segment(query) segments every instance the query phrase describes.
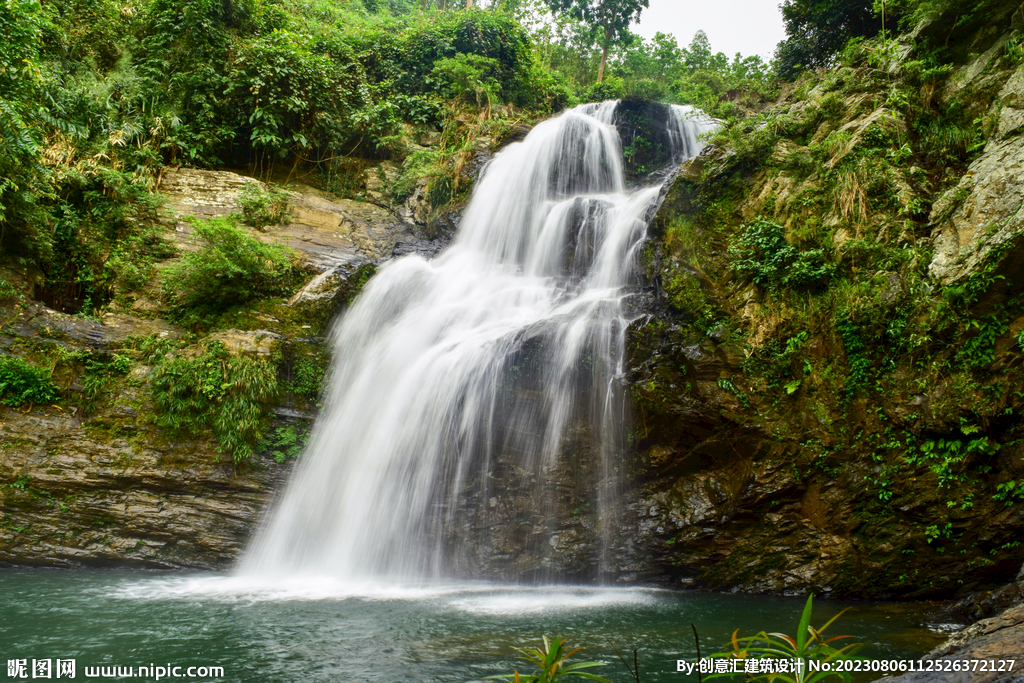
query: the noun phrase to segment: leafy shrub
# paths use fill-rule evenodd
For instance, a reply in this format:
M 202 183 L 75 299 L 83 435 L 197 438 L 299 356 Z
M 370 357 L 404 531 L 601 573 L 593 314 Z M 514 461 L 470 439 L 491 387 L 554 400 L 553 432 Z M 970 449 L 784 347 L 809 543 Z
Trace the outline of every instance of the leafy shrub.
M 621 99 L 625 94 L 625 84 L 621 79 L 615 78 L 609 78 L 600 83 L 596 83 L 590 88 L 585 97 L 586 102 L 598 102 L 616 99 Z
M 491 58 L 468 54 L 458 54 L 453 57 L 442 58 L 435 63 L 431 73 L 441 87 L 451 98 L 473 96 L 477 107 L 490 106 L 493 98 L 499 95 L 500 85 L 494 77 L 499 67 L 498 61 Z
M 835 274 L 835 265 L 829 262 L 824 249 L 800 250 L 786 242 L 784 229 L 776 223 L 760 219 L 745 226 L 737 242 L 730 246 L 729 251 L 734 271 L 741 276 L 749 277 L 759 285 L 774 292 L 783 289 L 820 290 L 827 286 Z
M 172 313 L 177 319 L 195 323 L 203 322 L 196 316 L 220 313 L 231 307 L 261 298 L 286 295 L 293 291 L 298 273 L 288 249 L 280 245 L 261 243 L 241 228 L 230 217 L 192 222 L 196 237 L 206 242 L 201 250 L 185 254 L 180 263 L 168 268 L 164 275 L 163 291 L 172 306 Z
M 289 388 L 295 393 L 309 400 L 314 401 L 320 396 L 327 369 L 327 360 L 321 356 L 304 358 L 295 364 L 293 370 L 294 375 Z
M 1017 503 L 1024 502 L 1024 480 L 1019 482 L 1016 480 L 1010 480 L 997 485 L 996 492 L 992 497 L 995 501 L 1002 502 L 1007 506 L 1011 506 Z
M 144 81 L 151 108 L 155 104 L 169 115 L 172 111 L 181 124 L 169 138 L 166 146 L 172 161 L 183 158 L 193 163 L 217 163 L 235 132 L 230 124 L 232 108 L 222 94 L 229 81 L 225 66 L 232 42 L 232 34 L 241 29 L 251 28 L 251 18 L 255 3 L 251 0 L 238 2 L 217 2 L 209 0 L 156 0 L 147 6 L 138 54 L 133 59 Z
M 1009 331 L 1009 322 L 1005 316 L 998 313 L 994 313 L 979 319 L 968 320 L 967 326 L 968 330 L 974 329 L 974 334 L 964 339 L 962 346 L 956 355 L 956 360 L 969 369 L 981 369 L 993 362 L 996 356 L 995 346 L 997 338 Z
M 10 284 L 7 280 L 0 278 L 0 300 L 11 298 L 18 297 L 19 293 L 15 287 Z
M 911 451 L 905 458 L 910 465 L 926 464 L 938 477 L 940 489 L 959 480 L 960 474 L 966 469 L 968 461 L 973 457 L 991 457 L 1001 449 L 1002 444 L 990 441 L 987 436 L 967 440 L 952 438 L 948 439 L 928 440 L 921 444 L 918 452 Z
M 46 194 L 45 171 L 41 164 L 40 154 L 43 135 L 38 117 L 42 111 L 37 102 L 43 91 L 38 65 L 40 37 L 47 24 L 40 3 L 29 0 L 10 0 L 0 4 L 0 32 L 3 36 L 0 46 L 0 240 L 17 242 L 30 253 L 45 251 L 49 243 L 49 231 L 42 220 L 31 220 L 38 215 L 37 194 Z M 5 244 L 0 249 L 6 249 L 10 247 Z
M 160 361 L 154 370 L 151 385 L 152 396 L 158 410 L 155 421 L 160 426 L 187 434 L 209 430 L 216 436 L 222 453 L 230 456 L 236 465 L 249 460 L 264 431 L 267 404 L 276 396 L 278 388 L 276 368 L 266 360 L 231 356 L 222 342 L 214 341 L 207 345 L 204 353 L 193 357 L 180 355 Z
M 536 666 L 540 673 L 533 675 L 520 675 L 518 671 L 510 675 L 489 676 L 488 679 L 498 679 L 513 680 L 517 683 L 553 683 L 570 678 L 582 678 L 603 683 L 613 683 L 608 679 L 582 670 L 606 665 L 600 662 L 582 662 L 567 664 L 568 657 L 583 648 L 567 650 L 564 639 L 557 637 L 550 640 L 544 635 L 542 648 L 518 649 L 524 660 Z
M 625 90 L 627 96 L 652 101 L 663 101 L 669 99 L 671 94 L 668 86 L 653 79 L 641 78 L 627 83 Z
M 289 216 L 287 212 L 288 198 L 287 192 L 275 189 L 265 191 L 258 184 L 250 182 L 245 185 L 239 195 L 238 202 L 242 209 L 243 223 L 262 231 L 267 226 L 287 223 Z
M 19 358 L 0 357 L 0 404 L 12 407 L 18 407 L 25 404 L 51 404 L 58 398 L 58 390 L 47 372 Z
M 445 16 L 435 14 L 435 20 L 410 32 L 403 42 L 396 77 L 396 85 L 399 92 L 421 93 L 431 88 L 430 74 L 439 60 L 459 54 L 474 55 L 495 60 L 496 64 L 491 75 L 499 85 L 502 98 L 519 106 L 532 105 L 540 93 L 536 92 L 530 79 L 533 60 L 529 35 L 515 19 L 505 13 L 495 12 L 460 12 Z
M 970 159 L 972 155 L 984 146 L 985 139 L 981 129 L 975 122 L 956 121 L 954 117 L 939 117 L 917 127 L 920 138 L 918 148 L 938 165 L 962 163 Z
M 257 447 L 258 451 L 268 451 L 274 458 L 275 462 L 282 464 L 289 458 L 296 458 L 301 455 L 309 436 L 308 431 L 301 431 L 294 426 L 287 426 L 278 428 L 261 440 Z
M 109 356 L 103 355 L 95 357 L 87 357 L 85 361 L 85 371 L 82 377 L 83 395 L 91 404 L 105 391 L 112 378 L 125 375 L 131 370 L 131 362 L 128 357 L 116 354 Z
M 306 156 L 313 149 L 338 147 L 357 134 L 360 121 L 355 116 L 355 111 L 363 102 L 363 89 L 359 88 L 363 71 L 348 46 L 338 41 L 324 41 L 285 31 L 277 31 L 239 49 L 230 74 L 227 93 L 244 118 L 239 122 L 242 129 L 249 131 L 249 138 L 254 148 L 282 157 L 289 155 Z
M 844 389 L 844 396 L 849 400 L 858 392 L 866 388 L 871 378 L 873 367 L 870 359 L 867 354 L 867 347 L 864 341 L 860 330 L 854 321 L 847 317 L 839 317 L 837 321 L 835 327 L 842 340 L 846 354 L 849 370 Z
M 1007 40 L 1004 46 L 1004 55 L 1007 60 L 1015 64 L 1020 64 L 1024 63 L 1024 39 L 1020 36 L 1014 36 Z
M 785 0 L 780 6 L 785 23 L 787 38 L 779 44 L 776 54 L 776 68 L 779 78 L 786 80 L 794 80 L 802 70 L 831 66 L 850 38 L 858 37 L 872 37 L 881 30 L 881 23 L 874 13 L 872 0 L 827 0 L 823 2 L 808 3 L 797 0 Z M 892 15 L 892 9 L 887 14 Z
M 809 335 L 806 330 L 789 337 L 784 343 L 777 339 L 770 339 L 761 348 L 753 350 L 741 365 L 748 375 L 758 375 L 766 380 L 769 388 L 784 387 L 788 395 L 794 393 L 800 386 L 804 377 L 812 372 L 813 368 L 808 360 L 801 356 Z

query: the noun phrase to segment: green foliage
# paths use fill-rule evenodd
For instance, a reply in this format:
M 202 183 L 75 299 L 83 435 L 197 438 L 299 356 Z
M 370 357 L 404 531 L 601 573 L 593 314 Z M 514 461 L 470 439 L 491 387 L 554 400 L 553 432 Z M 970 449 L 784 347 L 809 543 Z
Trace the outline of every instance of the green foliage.
M 1010 480 L 996 485 L 996 492 L 992 497 L 994 501 L 1002 502 L 1007 506 L 1011 506 L 1015 504 L 1024 502 L 1024 481 Z
M 945 299 L 956 309 L 961 312 L 965 312 L 980 301 L 983 297 L 989 293 L 997 283 L 1006 279 L 1001 275 L 997 273 L 1002 258 L 1009 249 L 1010 245 L 1005 243 L 991 249 L 986 255 L 984 262 L 980 267 L 971 272 L 970 276 L 960 283 L 943 288 L 942 293 Z
M 13 170 L 12 163 L 32 159 L 40 142 L 38 130 L 32 130 L 37 113 L 32 111 L 32 101 L 43 84 L 38 62 L 41 33 L 49 26 L 36 0 L 6 0 L 0 6 L 0 29 L 5 37 L 0 48 L 0 134 L 4 143 L 0 151 L 0 166 L 5 172 L 0 175 L 3 179 L 0 183 L 1 198 L 15 189 L 7 174 Z M 0 218 L 3 218 L 3 208 L 0 204 Z
M 978 369 L 986 367 L 995 360 L 995 340 L 1009 330 L 1009 322 L 1006 316 L 1000 312 L 991 314 L 978 319 L 969 320 L 967 324 L 967 330 L 975 330 L 973 334 L 964 339 L 962 346 L 957 352 L 956 360 L 969 369 Z
M 315 401 L 319 398 L 323 390 L 323 385 L 327 370 L 327 359 L 317 356 L 300 359 L 293 367 L 293 377 L 288 384 L 290 390 L 308 400 Z
M 978 121 L 967 122 L 960 120 L 960 116 L 939 116 L 935 118 L 928 118 L 918 124 L 916 128 L 919 135 L 918 149 L 934 163 L 942 165 L 951 164 L 961 164 L 969 160 L 972 155 L 983 148 L 986 141 Z M 954 109 L 963 110 L 962 106 Z
M 928 544 L 943 539 L 948 540 L 952 535 L 952 523 L 947 522 L 944 526 L 934 525 L 930 525 L 924 529 L 924 535 Z
M 769 389 L 783 388 L 787 394 L 794 394 L 802 383 L 804 377 L 812 372 L 811 364 L 802 356 L 809 335 L 807 331 L 803 331 L 786 339 L 784 344 L 774 339 L 768 341 L 761 348 L 753 350 L 741 365 L 748 375 L 764 377 Z
M 854 321 L 848 317 L 842 317 L 837 320 L 835 327 L 842 340 L 846 355 L 849 369 L 844 388 L 844 395 L 848 400 L 861 391 L 867 388 L 873 373 L 873 366 L 860 330 Z
M 460 61 L 463 68 L 479 69 L 482 64 L 471 58 L 458 58 L 459 53 L 495 60 L 496 64 L 486 62 L 487 70 L 482 75 L 487 85 L 499 84 L 498 93 L 502 100 L 521 106 L 533 106 L 545 100 L 547 94 L 540 85 L 534 65 L 529 36 L 520 24 L 506 13 L 472 11 L 434 15 L 431 20 L 413 28 L 397 39 L 392 33 L 368 33 L 360 37 L 357 52 L 379 83 L 407 96 L 435 95 L 439 86 L 446 91 L 453 86 L 447 77 L 439 78 L 434 69 L 440 60 L 452 57 Z M 398 106 L 408 110 L 405 101 L 399 101 Z M 417 104 L 412 109 L 422 111 L 423 104 Z
M 538 673 L 533 675 L 520 675 L 518 671 L 510 675 L 489 676 L 488 679 L 498 679 L 511 680 L 517 683 L 553 683 L 571 678 L 582 678 L 607 683 L 612 683 L 610 680 L 585 671 L 585 669 L 606 665 L 599 662 L 589 662 L 567 663 L 568 658 L 583 648 L 567 650 L 564 639 L 556 637 L 551 640 L 543 636 L 543 647 L 525 649 L 517 648 L 524 660 L 537 666 Z
M 824 249 L 800 250 L 787 243 L 783 227 L 768 220 L 759 219 L 743 227 L 739 238 L 730 246 L 729 251 L 733 270 L 739 275 L 750 278 L 759 285 L 771 291 L 790 289 L 812 291 L 824 289 L 835 275 L 835 267 L 829 260 Z
M 988 436 L 971 439 L 940 438 L 923 442 L 916 453 L 912 452 L 904 458 L 911 465 L 925 464 L 938 476 L 940 488 L 948 486 L 959 480 L 972 458 L 982 458 L 992 456 L 1000 450 L 1002 444 L 991 442 Z
M 876 36 L 882 29 L 882 18 L 874 15 L 873 0 L 821 0 L 817 2 L 806 2 L 799 0 L 784 0 L 781 6 L 787 37 L 779 46 L 776 55 L 778 75 L 785 80 L 794 80 L 802 70 L 831 66 L 850 38 Z
M 294 426 L 278 427 L 272 434 L 267 434 L 259 443 L 256 448 L 257 452 L 269 452 L 278 464 L 283 464 L 287 459 L 300 457 L 309 437 L 308 432 Z
M 748 674 L 711 674 L 706 679 L 742 677 L 746 680 L 759 681 L 781 681 L 791 683 L 815 683 L 819 681 L 840 680 L 849 683 L 853 679 L 848 671 L 824 671 L 810 672 L 808 662 L 833 663 L 850 659 L 862 648 L 863 644 L 850 644 L 838 649 L 831 644 L 851 636 L 837 636 L 825 638 L 824 633 L 846 610 L 842 611 L 817 630 L 811 624 L 813 595 L 809 595 L 802 612 L 795 637 L 779 633 L 769 634 L 763 631 L 753 636 L 738 637 L 738 629 L 732 634 L 732 651 L 712 654 L 712 658 L 730 659 L 763 658 L 797 660 L 802 663 L 798 668 L 799 674 L 776 673 L 759 676 Z
M 446 57 L 436 61 L 430 75 L 437 80 L 440 92 L 446 93 L 451 98 L 472 96 L 478 107 L 490 106 L 493 98 L 499 95 L 500 85 L 494 76 L 498 71 L 499 63 L 496 59 L 475 55 L 460 54 L 450 57 Z
M 91 407 L 106 389 L 110 381 L 117 377 L 126 375 L 131 370 L 131 362 L 128 357 L 116 354 L 106 355 L 97 355 L 89 354 L 85 360 L 85 371 L 82 377 L 83 396 L 87 401 L 86 405 Z
M 179 355 L 163 359 L 155 366 L 151 382 L 151 394 L 158 410 L 155 421 L 161 426 L 189 436 L 209 430 L 216 437 L 222 454 L 229 456 L 236 465 L 250 460 L 264 432 L 267 404 L 276 396 L 278 388 L 276 368 L 266 360 L 231 356 L 222 342 L 215 341 L 206 345 L 204 352 L 193 356 Z
M 58 398 L 58 389 L 46 371 L 28 363 L 20 358 L 0 357 L 0 404 L 11 407 L 19 407 L 26 404 L 52 404 Z
M 601 47 L 602 54 L 598 72 L 597 81 L 602 82 L 608 54 L 613 45 L 631 42 L 634 36 L 629 32 L 630 23 L 639 21 L 642 10 L 648 7 L 648 0 L 545 0 L 552 12 L 564 14 L 591 27 L 591 34 Z
M 733 393 L 739 400 L 746 410 L 751 408 L 751 404 L 747 396 L 742 391 L 738 389 L 730 379 L 726 378 L 720 378 L 717 382 L 718 386 L 722 389 Z
M 315 149 L 340 147 L 358 133 L 369 133 L 379 139 L 388 134 L 387 126 L 381 127 L 364 112 L 360 115 L 355 111 L 364 101 L 365 89 L 359 88 L 363 70 L 348 46 L 340 41 L 328 41 L 284 30 L 276 30 L 239 49 L 228 76 L 226 93 L 245 118 L 238 123 L 246 131 L 254 149 L 280 156 L 305 156 Z
M 1018 35 L 1008 39 L 1004 45 L 1004 55 L 1007 60 L 1014 64 L 1020 64 L 1024 63 L 1024 38 Z
M 21 295 L 16 288 L 10 284 L 7 280 L 0 278 L 0 300 L 18 297 Z
M 681 268 L 667 280 L 664 285 L 669 302 L 675 309 L 691 314 L 691 324 L 700 331 L 706 334 L 715 328 L 721 316 L 721 312 L 716 310 L 707 299 L 697 279 Z
M 591 102 L 600 102 L 615 99 L 619 99 L 625 96 L 625 86 L 623 80 L 619 78 L 612 77 L 595 84 L 588 90 L 585 96 L 586 101 Z
M 245 184 L 238 197 L 238 203 L 242 210 L 243 223 L 262 231 L 265 227 L 285 223 L 290 219 L 287 212 L 288 200 L 288 193 L 280 189 L 263 190 L 258 184 L 250 182 Z
M 196 238 L 202 240 L 203 246 L 199 251 L 186 253 L 181 262 L 168 268 L 164 273 L 163 291 L 175 318 L 193 324 L 203 324 L 202 317 L 223 312 L 229 308 L 261 298 L 287 295 L 293 292 L 298 274 L 289 251 L 281 245 L 261 243 L 227 217 L 207 220 L 198 220 L 191 222 Z

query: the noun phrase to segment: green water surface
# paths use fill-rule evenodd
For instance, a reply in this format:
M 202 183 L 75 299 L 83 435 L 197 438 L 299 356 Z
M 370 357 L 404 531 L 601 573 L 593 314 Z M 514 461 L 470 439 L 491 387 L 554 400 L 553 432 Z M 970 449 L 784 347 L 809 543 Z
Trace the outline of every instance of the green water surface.
M 703 654 L 722 650 L 734 628 L 745 634 L 764 629 L 794 633 L 804 599 L 642 589 L 553 587 L 517 588 L 468 583 L 420 586 L 350 585 L 315 579 L 249 581 L 224 575 L 106 571 L 34 570 L 0 570 L 0 655 L 5 659 L 76 659 L 76 680 L 84 679 L 85 666 L 120 665 L 223 666 L 225 675 L 220 679 L 178 677 L 171 680 L 215 680 L 244 682 L 299 681 L 352 683 L 465 682 L 524 668 L 513 649 L 539 644 L 542 635 L 564 635 L 572 645 L 586 645 L 585 657 L 610 663 L 598 672 L 618 682 L 632 680 L 615 658 L 610 642 L 626 653 L 637 647 L 643 683 L 696 682 L 697 677 L 676 672 L 676 661 L 696 656 L 692 623 L 698 627 Z M 887 659 L 918 658 L 944 638 L 935 629 L 923 626 L 925 609 L 914 605 L 856 604 L 831 630 L 866 643 L 862 656 Z M 850 603 L 817 601 L 813 622 L 819 625 Z

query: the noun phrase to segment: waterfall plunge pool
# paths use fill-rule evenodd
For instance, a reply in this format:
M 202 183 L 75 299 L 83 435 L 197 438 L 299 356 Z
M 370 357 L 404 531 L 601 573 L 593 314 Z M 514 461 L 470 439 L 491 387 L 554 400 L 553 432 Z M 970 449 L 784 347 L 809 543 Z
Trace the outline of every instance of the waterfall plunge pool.
M 609 662 L 595 672 L 617 681 L 631 681 L 608 642 L 625 652 L 638 648 L 643 683 L 696 681 L 698 677 L 676 672 L 676 660 L 696 657 L 691 622 L 700 630 L 702 654 L 721 651 L 735 628 L 748 635 L 759 629 L 793 633 L 804 599 L 651 589 L 556 586 L 520 587 L 471 582 L 395 585 L 341 583 L 328 579 L 261 580 L 218 574 L 33 569 L 0 571 L 0 651 L 9 659 L 76 659 L 77 679 L 82 679 L 85 666 L 223 666 L 224 678 L 175 680 L 215 680 L 250 683 L 296 681 L 347 683 L 470 682 L 514 670 L 532 673 L 532 667 L 518 660 L 513 648 L 538 646 L 542 635 L 565 637 L 571 646 L 586 646 L 581 659 Z M 853 606 L 829 631 L 832 635 L 852 635 L 866 646 L 860 656 L 876 659 L 917 659 L 944 639 L 939 627 L 922 625 L 932 607 L 924 604 L 850 603 L 816 600 L 812 625 L 821 625 L 844 607 Z M 854 680 L 873 680 L 878 674 Z

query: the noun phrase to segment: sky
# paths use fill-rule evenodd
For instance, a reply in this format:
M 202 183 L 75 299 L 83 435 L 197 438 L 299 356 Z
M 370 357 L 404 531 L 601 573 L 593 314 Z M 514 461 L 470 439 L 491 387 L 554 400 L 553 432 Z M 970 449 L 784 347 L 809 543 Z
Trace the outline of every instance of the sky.
M 723 52 L 731 58 L 737 51 L 746 56 L 757 54 L 767 61 L 771 58 L 777 43 L 785 37 L 782 16 L 778 6 L 780 0 L 716 0 L 712 2 L 699 2 L 691 0 L 649 0 L 649 8 L 643 11 L 639 25 L 633 27 L 633 31 L 646 38 L 652 38 L 658 32 L 673 34 L 681 46 L 689 45 L 696 30 L 703 30 L 708 35 L 713 52 Z

